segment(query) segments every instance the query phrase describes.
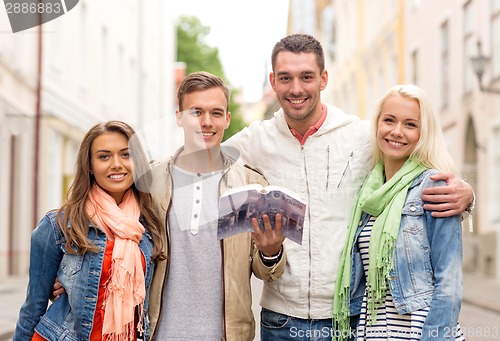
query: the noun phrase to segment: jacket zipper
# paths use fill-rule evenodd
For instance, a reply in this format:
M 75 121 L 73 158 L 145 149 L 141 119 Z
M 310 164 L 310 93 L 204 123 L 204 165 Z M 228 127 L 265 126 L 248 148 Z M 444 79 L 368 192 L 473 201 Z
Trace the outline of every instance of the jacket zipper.
M 327 149 L 327 160 L 326 177 L 326 191 L 328 191 L 329 186 L 329 182 L 330 164 L 330 147 L 328 144 Z
M 222 336 L 221 341 L 227 340 L 226 339 L 226 325 L 225 310 L 226 306 L 225 293 L 225 279 L 224 281 L 225 276 L 224 265 L 224 245 L 223 240 L 220 241 L 221 251 L 221 264 L 222 284 Z
M 221 240 L 221 256 L 222 290 L 222 336 L 221 341 L 226 340 L 226 330 L 225 307 L 225 292 L 224 269 L 224 252 L 223 241 Z M 167 170 L 170 176 L 169 176 L 171 184 L 170 185 L 171 192 L 170 196 L 170 200 L 167 208 L 165 216 L 166 235 L 166 239 L 167 246 L 169 245 L 170 239 L 168 227 L 168 213 L 171 207 L 173 194 L 173 179 L 172 174 L 170 170 L 170 162 Z M 165 278 L 167 278 L 163 283 L 162 288 L 162 294 L 167 281 L 170 263 L 169 261 L 170 255 L 170 247 L 168 247 L 167 259 L 168 265 L 166 271 Z M 232 188 L 227 182 L 227 178 L 226 174 L 228 171 L 228 169 L 224 163 L 224 168 L 222 176 L 220 181 L 224 180 L 227 188 Z M 163 300 L 161 300 L 160 307 L 160 312 L 158 318 L 157 324 L 161 319 L 163 308 Z M 155 336 L 158 329 L 156 326 L 154 335 L 151 335 L 151 340 L 154 340 L 154 336 Z M 219 197 L 220 195 L 220 184 L 219 186 Z
M 154 340 L 157 333 L 158 328 L 158 324 L 161 320 L 163 309 L 163 294 L 168 276 L 170 264 L 170 248 L 169 246 L 170 242 L 170 238 L 168 226 L 168 213 L 171 209 L 173 193 L 173 179 L 172 174 L 170 170 L 170 162 L 167 167 L 167 171 L 169 175 L 170 183 L 170 200 L 165 211 L 165 215 L 164 219 L 165 219 L 164 225 L 166 230 L 166 236 L 165 240 L 167 249 L 168 250 L 167 257 L 166 262 L 167 260 L 167 266 L 165 274 L 165 280 L 163 281 L 161 293 L 160 304 L 160 310 L 156 324 L 155 330 L 154 334 L 150 334 L 150 340 Z
M 221 265 L 222 287 L 222 334 L 221 341 L 225 341 L 227 339 L 226 332 L 226 319 L 225 314 L 226 302 L 225 297 L 226 299 L 225 292 L 225 281 L 224 250 L 224 244 L 223 240 L 220 241 L 221 253 Z M 224 168 L 222 176 L 220 181 L 224 181 L 225 187 L 228 188 L 232 188 L 232 185 L 229 184 L 227 180 L 227 173 L 229 169 L 224 163 Z M 220 189 L 220 183 L 218 187 L 219 189 L 219 197 L 221 196 Z
M 311 223 L 310 209 L 308 209 L 309 223 L 309 242 L 308 240 L 309 246 L 309 273 L 308 278 L 309 276 L 308 289 L 308 316 L 310 320 L 311 314 L 311 291 L 312 273 L 311 275 L 312 261 L 311 244 L 312 240 Z M 302 166 L 301 173 L 303 174 L 303 178 L 306 182 L 306 186 L 308 193 L 308 197 L 310 197 L 308 181 L 307 172 L 307 167 L 305 158 L 304 147 L 305 146 L 301 145 L 301 156 Z
M 348 170 L 352 170 L 351 167 L 351 162 L 353 158 L 353 152 L 352 150 L 349 156 L 348 160 L 343 172 L 340 180 L 337 186 L 337 188 L 340 188 L 341 185 L 345 176 L 346 176 Z

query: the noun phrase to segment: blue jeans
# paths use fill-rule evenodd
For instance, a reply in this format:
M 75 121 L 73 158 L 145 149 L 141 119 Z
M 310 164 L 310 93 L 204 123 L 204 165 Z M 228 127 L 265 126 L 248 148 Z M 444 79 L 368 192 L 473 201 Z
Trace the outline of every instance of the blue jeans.
M 279 340 L 302 341 L 313 341 L 326 340 L 331 341 L 335 335 L 332 325 L 332 319 L 302 319 L 278 313 L 262 308 L 261 315 L 261 341 L 275 341 Z

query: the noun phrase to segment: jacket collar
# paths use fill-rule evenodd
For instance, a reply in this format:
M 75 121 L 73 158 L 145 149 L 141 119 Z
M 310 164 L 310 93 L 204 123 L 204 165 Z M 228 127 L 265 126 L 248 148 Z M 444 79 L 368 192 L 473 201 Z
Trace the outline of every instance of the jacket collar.
M 329 104 L 324 104 L 326 105 L 327 115 L 325 120 L 318 130 L 313 136 L 318 136 L 329 132 L 334 129 L 344 126 L 354 121 L 359 120 L 359 117 L 354 115 L 349 115 L 345 113 L 337 107 Z M 277 122 L 278 129 L 284 133 L 292 135 L 288 126 L 286 122 L 285 115 L 282 108 L 281 108 L 273 115 Z
M 221 148 L 220 148 L 223 161 L 223 167 L 225 171 L 231 166 L 239 159 L 240 155 L 240 153 L 238 149 L 233 147 L 227 146 L 221 146 Z M 181 146 L 170 158 L 168 163 L 168 167 L 171 171 L 172 169 L 176 159 L 179 155 L 184 149 L 184 146 Z

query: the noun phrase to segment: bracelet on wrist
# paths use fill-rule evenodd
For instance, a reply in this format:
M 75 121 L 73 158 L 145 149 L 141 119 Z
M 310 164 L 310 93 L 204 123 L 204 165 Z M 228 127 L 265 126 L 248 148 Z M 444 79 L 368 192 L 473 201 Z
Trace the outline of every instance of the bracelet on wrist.
M 266 256 L 261 252 L 260 251 L 260 255 L 263 261 L 270 262 L 274 262 L 278 260 L 281 256 L 283 247 L 281 246 L 279 251 L 276 255 L 272 256 Z

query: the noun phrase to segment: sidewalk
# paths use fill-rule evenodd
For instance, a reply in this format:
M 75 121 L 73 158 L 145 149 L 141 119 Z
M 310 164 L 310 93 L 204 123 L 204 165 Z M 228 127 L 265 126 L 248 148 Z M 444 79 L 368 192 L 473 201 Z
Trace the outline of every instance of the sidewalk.
M 0 283 L 0 300 L 1 304 L 0 313 L 0 341 L 4 341 L 11 340 L 14 331 L 20 308 L 25 299 L 27 282 L 27 276 L 22 276 L 20 277 L 10 277 Z
M 464 271 L 463 278 L 463 302 L 481 307 L 482 308 L 487 309 L 500 314 L 500 281 L 496 281 L 492 279 L 477 275 L 478 274 L 466 273 Z
M 24 301 L 25 297 L 27 281 L 27 277 L 11 277 L 0 284 L 0 300 L 1 304 L 0 315 L 0 341 L 10 341 L 13 334 L 20 307 Z M 463 301 L 470 304 L 499 313 L 500 315 L 500 281 L 496 281 L 473 274 L 468 273 L 464 273 L 463 284 L 464 282 Z M 259 321 L 258 311 L 260 311 L 257 300 L 261 297 L 255 297 L 254 308 L 256 315 L 256 321 Z M 255 288 L 254 295 L 259 296 L 260 288 Z

